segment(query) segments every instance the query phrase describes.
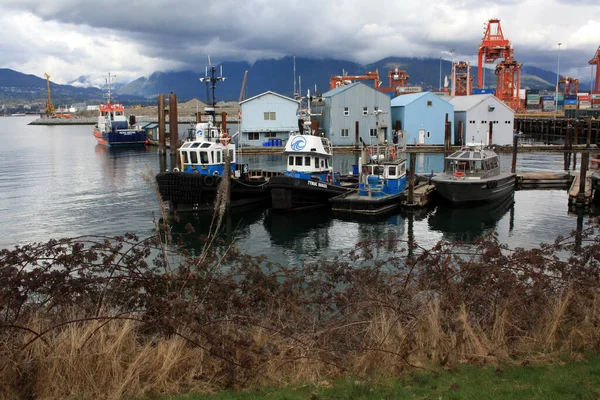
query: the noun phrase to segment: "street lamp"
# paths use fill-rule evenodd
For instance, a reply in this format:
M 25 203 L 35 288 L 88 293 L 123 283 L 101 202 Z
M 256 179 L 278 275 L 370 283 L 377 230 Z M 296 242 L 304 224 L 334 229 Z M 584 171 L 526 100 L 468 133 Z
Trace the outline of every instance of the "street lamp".
M 558 98 L 559 84 L 560 64 L 560 47 L 562 43 L 560 41 L 558 44 L 557 63 L 557 70 L 556 87 L 555 106 L 555 113 L 558 113 Z

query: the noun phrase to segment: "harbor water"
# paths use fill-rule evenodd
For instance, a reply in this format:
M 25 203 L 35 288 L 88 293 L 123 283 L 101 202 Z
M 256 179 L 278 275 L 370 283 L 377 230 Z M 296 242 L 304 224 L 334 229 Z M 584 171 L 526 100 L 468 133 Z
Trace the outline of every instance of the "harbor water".
M 54 126 L 30 126 L 33 117 L 1 117 L 0 125 L 0 248 L 11 248 L 17 245 L 85 235 L 118 236 L 129 232 L 144 237 L 152 234 L 160 210 L 153 187 L 154 175 L 162 168 L 157 147 L 108 148 L 97 145 L 90 125 Z M 357 242 L 370 239 L 413 238 L 423 247 L 431 247 L 441 239 L 470 241 L 482 234 L 496 231 L 500 241 L 512 248 L 519 247 L 532 248 L 543 242 L 552 242 L 559 235 L 568 235 L 588 218 L 569 214 L 566 190 L 516 191 L 513 200 L 491 205 L 458 209 L 440 205 L 413 214 L 401 213 L 368 220 L 338 219 L 325 212 L 308 212 L 300 214 L 278 214 L 262 209 L 244 210 L 232 213 L 225 226 L 224 235 L 250 254 L 267 256 L 271 261 L 294 263 L 330 256 L 352 249 Z M 517 171 L 561 171 L 563 167 L 563 153 L 519 153 Z M 282 155 L 241 155 L 241 161 L 250 165 L 250 169 L 285 170 Z M 443 169 L 443 154 L 418 154 L 415 170 L 418 174 Z M 210 217 L 202 214 L 187 214 L 174 228 L 182 232 L 186 223 L 192 223 L 198 233 L 206 232 Z M 355 153 L 335 156 L 334 168 L 344 173 L 350 172 L 358 157 Z M 510 169 L 511 154 L 501 154 L 501 165 L 504 170 Z M 200 246 L 199 242 L 189 241 L 188 247 Z

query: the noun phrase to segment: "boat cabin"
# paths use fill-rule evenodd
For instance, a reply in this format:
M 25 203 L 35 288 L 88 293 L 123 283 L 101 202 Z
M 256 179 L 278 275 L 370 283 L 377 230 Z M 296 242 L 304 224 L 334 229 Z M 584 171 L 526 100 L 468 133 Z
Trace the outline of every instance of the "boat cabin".
M 182 144 L 178 151 L 180 155 L 182 168 L 184 172 L 198 173 L 217 176 L 223 176 L 225 164 L 225 157 L 228 152 L 232 172 L 236 170 L 236 158 L 235 145 L 231 143 L 228 135 L 220 132 L 219 128 L 210 123 L 197 123 L 194 134 L 191 130 L 188 136 L 188 140 Z
M 303 135 L 298 134 L 292 135 L 286 144 L 284 155 L 287 159 L 287 165 L 286 170 L 289 172 L 317 173 L 322 172 L 328 172 L 332 170 L 332 158 L 331 145 L 327 138 L 314 135 Z
M 499 162 L 498 155 L 492 151 L 487 149 L 471 147 L 465 147 L 448 156 L 445 161 L 445 170 L 448 174 L 452 174 L 458 177 L 469 176 L 483 178 L 500 174 Z

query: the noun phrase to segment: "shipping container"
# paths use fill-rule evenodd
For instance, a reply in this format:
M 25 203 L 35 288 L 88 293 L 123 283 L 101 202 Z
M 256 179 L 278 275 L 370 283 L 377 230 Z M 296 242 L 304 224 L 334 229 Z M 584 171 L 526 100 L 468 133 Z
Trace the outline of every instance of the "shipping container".
M 475 88 L 472 90 L 473 94 L 495 94 L 495 89 L 491 88 L 485 88 L 483 89 Z
M 528 99 L 526 103 L 528 105 L 538 105 L 540 104 L 539 100 L 534 100 Z
M 577 100 L 565 99 L 564 102 L 565 105 L 577 105 Z
M 527 93 L 530 94 L 539 94 L 539 89 L 527 89 Z
M 577 109 L 577 104 L 571 105 L 573 104 L 566 104 L 565 106 L 564 104 L 564 109 L 567 110 L 572 110 Z
M 565 95 L 564 98 L 566 101 L 567 99 L 570 100 L 577 99 L 577 95 L 573 95 L 569 94 L 570 95 Z
M 554 101 L 554 96 L 546 95 L 542 96 L 541 95 L 541 99 L 544 101 L 548 101 L 549 100 Z
M 590 97 L 592 99 L 600 99 L 600 94 L 591 94 Z

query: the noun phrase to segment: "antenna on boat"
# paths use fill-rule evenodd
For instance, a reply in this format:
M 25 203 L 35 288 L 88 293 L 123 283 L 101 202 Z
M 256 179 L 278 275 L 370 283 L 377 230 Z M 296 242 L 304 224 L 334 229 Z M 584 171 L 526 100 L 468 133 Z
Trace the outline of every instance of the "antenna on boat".
M 211 64 L 210 56 L 208 56 L 208 65 L 205 71 L 205 77 L 199 78 L 200 82 L 205 82 L 210 83 L 210 87 L 212 91 L 212 96 L 211 103 L 212 109 L 208 109 L 207 112 L 212 115 L 213 123 L 215 123 L 216 98 L 215 95 L 216 83 L 224 81 L 227 79 L 222 75 L 222 64 L 220 67 L 220 76 L 215 76 L 216 72 L 216 66 Z M 210 71 L 210 76 L 208 75 Z
M 111 82 L 112 82 L 111 78 L 111 74 L 112 73 L 108 72 L 108 76 L 106 80 L 108 87 L 108 103 L 111 103 Z M 112 78 L 116 77 L 116 75 L 112 75 Z

